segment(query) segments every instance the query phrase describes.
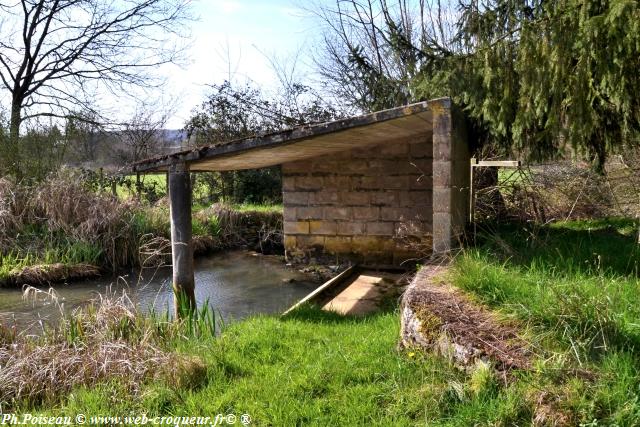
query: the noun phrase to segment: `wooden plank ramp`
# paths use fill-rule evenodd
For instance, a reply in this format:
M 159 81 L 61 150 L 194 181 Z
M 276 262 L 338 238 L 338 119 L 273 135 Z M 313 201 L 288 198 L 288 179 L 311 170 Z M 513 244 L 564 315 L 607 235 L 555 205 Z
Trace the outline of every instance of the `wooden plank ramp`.
M 319 287 L 283 313 L 285 315 L 303 304 L 308 303 L 319 305 L 323 310 L 332 311 L 346 315 L 364 315 L 377 311 L 380 303 L 384 297 L 398 288 L 401 275 L 397 273 L 367 269 L 353 265 Z

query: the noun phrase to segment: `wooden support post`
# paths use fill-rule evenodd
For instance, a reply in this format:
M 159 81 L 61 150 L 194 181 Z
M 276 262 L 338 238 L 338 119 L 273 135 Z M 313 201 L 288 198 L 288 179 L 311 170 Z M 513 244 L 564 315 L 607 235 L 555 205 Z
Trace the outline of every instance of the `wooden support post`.
M 183 163 L 171 165 L 169 172 L 169 189 L 172 253 L 174 304 L 176 317 L 183 317 L 196 309 L 192 235 L 192 219 L 191 208 L 192 194 L 190 177 L 188 164 Z

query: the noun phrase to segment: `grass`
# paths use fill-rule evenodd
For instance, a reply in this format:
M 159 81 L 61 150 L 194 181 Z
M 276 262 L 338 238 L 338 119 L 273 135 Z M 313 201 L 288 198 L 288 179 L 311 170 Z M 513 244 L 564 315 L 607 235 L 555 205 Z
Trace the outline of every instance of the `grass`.
M 499 232 L 483 232 L 476 245 L 457 257 L 449 276 L 453 283 L 522 328 L 524 336 L 532 342 L 537 356 L 530 371 L 516 372 L 509 382 L 496 375 L 489 365 L 480 362 L 466 371 L 433 354 L 398 350 L 399 327 L 397 301 L 389 301 L 381 312 L 362 318 L 345 317 L 306 306 L 285 317 L 259 316 L 226 326 L 218 337 L 211 333 L 161 333 L 155 342 L 163 353 L 173 355 L 191 368 L 140 379 L 134 390 L 126 378 L 113 377 L 85 385 L 80 383 L 47 404 L 16 402 L 16 411 L 73 416 L 78 413 L 104 415 L 143 413 L 148 415 L 203 416 L 221 413 L 250 414 L 254 425 L 420 425 L 449 426 L 474 425 L 610 425 L 631 426 L 640 424 L 640 285 L 637 272 L 638 250 L 636 221 L 614 218 L 602 220 L 564 222 L 536 228 L 515 224 L 502 226 Z M 127 324 L 119 329 L 119 337 L 126 336 Z
M 36 265 L 61 264 L 66 267 L 82 264 L 91 264 L 105 271 L 115 272 L 122 268 L 139 266 L 141 260 L 140 249 L 144 248 L 146 254 L 160 252 L 170 237 L 169 210 L 167 203 L 150 203 L 113 198 L 109 193 L 99 192 L 84 183 L 81 176 L 75 171 L 63 169 L 46 181 L 36 186 L 19 185 L 0 178 L 0 286 L 11 282 L 10 277 L 18 275 L 23 269 Z M 281 230 L 282 206 L 239 205 L 234 208 L 224 208 L 226 223 L 218 218 L 221 206 L 193 206 L 193 236 L 206 238 L 199 240 L 201 252 L 227 246 L 246 244 L 259 240 L 258 232 L 274 230 L 274 235 Z M 144 176 L 146 188 L 152 187 L 162 191 L 163 175 Z M 43 284 L 47 280 L 64 280 L 67 269 L 58 269 L 59 274 L 40 277 Z M 120 186 L 118 191 L 122 193 L 124 187 Z M 233 228 L 234 234 L 229 233 L 229 228 Z M 30 280 L 22 276 L 21 280 Z
M 253 212 L 276 213 L 282 213 L 284 207 L 280 204 L 258 204 L 242 203 L 244 204 L 238 204 L 232 205 L 233 209 L 239 212 Z
M 481 301 L 508 316 L 530 325 L 533 331 L 532 340 L 542 348 L 544 355 L 561 369 L 579 368 L 590 372 L 591 379 L 568 377 L 560 381 L 570 389 L 560 392 L 560 398 L 568 404 L 580 407 L 582 423 L 598 419 L 602 424 L 637 425 L 640 421 L 640 404 L 638 397 L 640 385 L 640 283 L 638 272 L 640 253 L 637 237 L 638 223 L 622 217 L 596 220 L 559 222 L 543 228 L 503 227 L 498 235 L 492 233 L 481 236 L 482 243 L 477 248 L 467 251 L 457 259 L 451 278 L 454 284 L 473 294 Z
M 436 425 L 466 425 L 491 421 L 527 419 L 531 413 L 517 387 L 501 389 L 490 371 L 481 366 L 468 375 L 438 357 L 396 351 L 398 326 L 397 315 L 393 310 L 360 319 L 338 316 L 307 307 L 286 318 L 256 317 L 227 327 L 218 339 L 173 340 L 171 346 L 176 353 L 198 358 L 206 367 L 206 372 L 196 386 L 191 380 L 181 384 L 167 379 L 145 383 L 132 399 L 128 389 L 117 381 L 105 382 L 96 388 L 78 387 L 60 405 L 45 409 L 28 405 L 17 408 L 18 412 L 43 412 L 49 414 L 123 414 L 140 412 L 150 415 L 207 415 L 221 413 L 251 414 L 253 425 L 409 425 L 429 423 Z
M 59 242 L 39 250 L 31 252 L 22 250 L 5 254 L 0 257 L 0 282 L 18 272 L 23 268 L 35 265 L 44 265 L 57 263 L 61 263 L 67 266 L 71 266 L 81 264 L 89 264 L 94 265 L 99 264 L 102 254 L 102 250 L 95 245 L 80 241 L 68 240 L 64 242 Z

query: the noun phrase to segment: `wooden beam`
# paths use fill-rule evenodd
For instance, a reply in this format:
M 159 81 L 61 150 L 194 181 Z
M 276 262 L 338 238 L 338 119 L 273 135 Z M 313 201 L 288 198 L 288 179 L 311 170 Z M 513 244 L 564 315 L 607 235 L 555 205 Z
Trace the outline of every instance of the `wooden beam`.
M 193 255 L 192 232 L 192 215 L 191 208 L 192 196 L 191 183 L 188 165 L 184 163 L 171 165 L 168 176 L 168 185 L 170 204 L 170 216 L 173 276 L 174 304 L 176 317 L 183 317 L 196 310 L 195 288 Z
M 521 166 L 521 161 L 517 160 L 518 161 L 513 161 L 509 160 L 505 161 L 501 161 L 495 160 L 497 161 L 485 160 L 478 160 L 472 157 L 471 162 L 471 167 L 507 167 L 516 168 Z
M 282 315 L 283 317 L 302 305 L 315 299 L 322 293 L 326 291 L 336 285 L 340 283 L 354 273 L 360 270 L 357 265 L 353 265 L 345 270 L 322 285 L 314 290 L 298 302 L 285 311 Z

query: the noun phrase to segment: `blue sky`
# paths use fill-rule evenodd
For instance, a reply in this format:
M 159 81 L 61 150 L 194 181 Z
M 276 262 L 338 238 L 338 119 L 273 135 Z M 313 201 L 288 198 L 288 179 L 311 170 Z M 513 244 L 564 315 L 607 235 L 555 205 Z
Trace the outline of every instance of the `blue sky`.
M 230 77 L 241 82 L 249 80 L 268 88 L 275 86 L 276 78 L 269 63 L 269 57 L 290 58 L 300 52 L 299 67 L 301 72 L 310 72 L 307 46 L 311 45 L 311 39 L 317 36 L 318 31 L 314 29 L 314 20 L 302 9 L 300 0 L 200 0 L 193 3 L 194 14 L 200 19 L 191 25 L 191 45 L 187 53 L 187 63 L 183 67 L 167 66 L 161 72 L 166 76 L 167 82 L 163 97 L 166 103 L 176 98 L 176 113 L 166 127 L 181 128 L 192 109 L 201 102 L 207 91 L 206 84 L 219 83 Z

